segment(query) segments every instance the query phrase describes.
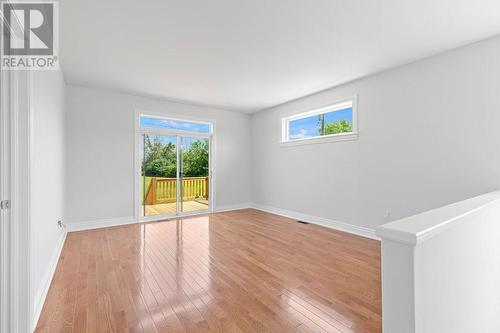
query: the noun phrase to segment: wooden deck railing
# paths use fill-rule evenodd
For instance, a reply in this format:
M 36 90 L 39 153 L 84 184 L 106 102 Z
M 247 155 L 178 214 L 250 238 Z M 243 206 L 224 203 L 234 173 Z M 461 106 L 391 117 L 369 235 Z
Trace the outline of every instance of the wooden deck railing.
M 145 204 L 152 205 L 159 203 L 170 203 L 176 201 L 176 178 L 163 178 L 153 177 L 150 181 L 145 197 Z M 209 177 L 186 177 L 182 179 L 182 186 L 181 188 L 183 201 L 197 199 L 203 199 L 208 200 L 209 194 Z

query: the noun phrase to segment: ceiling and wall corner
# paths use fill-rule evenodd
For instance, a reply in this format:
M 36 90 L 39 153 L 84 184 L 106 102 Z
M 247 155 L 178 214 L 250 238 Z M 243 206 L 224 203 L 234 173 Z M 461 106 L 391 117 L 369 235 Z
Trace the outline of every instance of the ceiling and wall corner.
M 392 0 L 370 1 L 358 0 L 240 1 L 229 0 L 201 1 L 157 1 L 139 2 L 132 0 L 66 0 L 61 3 L 61 61 L 68 84 L 82 85 L 132 94 L 250 113 L 265 109 L 317 92 L 477 41 L 500 33 L 500 3 L 496 0 Z

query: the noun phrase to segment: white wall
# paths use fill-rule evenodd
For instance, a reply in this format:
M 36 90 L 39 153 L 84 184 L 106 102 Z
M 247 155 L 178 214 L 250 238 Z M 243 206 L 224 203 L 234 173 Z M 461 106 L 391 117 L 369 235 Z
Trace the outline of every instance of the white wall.
M 65 90 L 65 83 L 61 71 L 33 71 L 32 76 L 33 80 L 32 105 L 33 125 L 31 184 L 32 272 L 32 281 L 35 321 L 38 312 L 41 308 L 45 293 L 52 277 L 52 271 L 58 258 L 60 246 L 65 232 L 56 223 L 63 218 L 64 188 L 64 140 L 65 132 L 64 128 L 65 106 L 64 98 Z
M 254 115 L 252 119 L 252 139 L 253 201 L 259 204 L 368 227 L 379 225 L 387 221 L 387 211 L 393 220 L 481 193 L 500 188 L 500 38 L 494 38 L 396 69 L 359 80 L 349 84 L 294 101 Z M 281 125 L 280 116 L 317 107 L 357 94 L 358 98 L 359 140 L 352 141 L 285 147 L 280 147 Z
M 67 119 L 66 124 L 67 134 L 66 157 L 67 172 L 66 185 L 67 199 L 65 209 L 65 215 L 68 223 L 127 218 L 134 216 L 134 134 L 135 109 L 163 113 L 167 115 L 185 116 L 206 119 L 214 119 L 216 124 L 215 142 L 216 150 L 216 208 L 233 205 L 245 204 L 250 201 L 250 116 L 243 114 L 210 108 L 171 102 L 100 90 L 67 85 Z
M 383 329 L 385 333 L 429 333 L 452 332 L 456 333 L 479 332 L 500 332 L 500 241 L 500 192 L 493 192 L 377 227 L 377 234 L 382 238 L 383 314 Z
M 417 332 L 435 333 L 444 332 L 500 332 L 500 208 L 500 201 L 495 204 L 472 214 L 456 227 L 430 240 L 416 251 L 416 267 L 416 318 Z

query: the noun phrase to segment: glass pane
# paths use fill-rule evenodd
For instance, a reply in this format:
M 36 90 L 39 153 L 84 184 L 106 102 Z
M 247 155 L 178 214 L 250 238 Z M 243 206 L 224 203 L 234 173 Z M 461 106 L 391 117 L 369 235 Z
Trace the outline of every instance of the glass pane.
M 181 137 L 181 168 L 180 172 L 181 180 L 181 212 L 189 212 L 205 210 L 209 209 L 209 191 L 210 187 L 209 180 L 209 139 L 205 138 L 187 137 Z
M 320 136 L 352 132 L 352 107 L 343 109 L 298 119 L 289 121 L 289 140 L 295 140 Z
M 176 177 L 177 173 L 177 165 L 176 136 L 143 135 L 141 150 L 142 163 L 141 174 L 141 185 L 142 210 L 143 216 L 162 215 L 172 215 L 176 214 L 177 208 L 177 181 Z
M 211 133 L 211 126 L 210 124 L 194 122 L 183 121 L 165 118 L 154 117 L 146 116 L 141 116 L 140 121 L 140 126 L 143 128 L 154 128 L 176 130 L 187 131 L 205 133 Z

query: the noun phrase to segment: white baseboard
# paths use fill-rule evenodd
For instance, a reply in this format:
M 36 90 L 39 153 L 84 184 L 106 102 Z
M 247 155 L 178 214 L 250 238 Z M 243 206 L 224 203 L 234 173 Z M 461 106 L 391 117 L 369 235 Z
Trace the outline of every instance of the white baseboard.
M 70 232 L 88 230 L 116 226 L 131 224 L 138 223 L 142 223 L 138 219 L 132 216 L 124 217 L 104 219 L 86 221 L 78 222 L 67 223 L 66 226 L 67 231 Z
M 65 230 L 61 235 L 56 248 L 52 256 L 44 277 L 42 287 L 35 293 L 33 301 L 34 306 L 33 311 L 33 321 L 32 326 L 33 332 L 36 327 L 47 295 L 59 260 L 63 247 L 66 237 L 67 233 Z
M 217 206 L 214 212 L 219 213 L 219 212 L 223 212 L 237 210 L 250 208 L 254 207 L 252 203 L 242 203 L 244 204 L 239 204 L 227 205 Z
M 133 216 L 127 216 L 129 217 L 124 217 L 104 219 L 86 221 L 66 223 L 66 230 L 70 232 L 88 230 L 116 226 L 132 224 L 137 223 L 144 223 L 156 221 L 155 220 L 154 216 L 149 219 L 142 219 L 140 220 Z M 235 210 L 249 208 L 253 206 L 251 203 L 246 203 L 242 204 L 227 205 L 217 206 L 213 212 L 222 212 Z
M 324 218 L 302 213 L 287 210 L 269 206 L 252 203 L 242 203 L 244 204 L 225 205 L 217 206 L 214 211 L 216 213 L 251 208 L 282 216 L 315 224 L 342 231 L 373 239 L 379 240 L 373 228 L 358 226 L 344 222 Z M 68 223 L 66 227 L 68 232 L 94 229 L 146 222 L 151 222 L 149 221 L 142 221 L 132 216 L 126 217 L 108 219 L 104 219 L 88 221 L 72 223 Z
M 257 204 L 253 204 L 252 208 L 266 212 L 310 223 L 319 225 L 337 230 L 342 231 L 361 236 L 377 240 L 381 240 L 376 236 L 375 229 L 361 226 L 358 226 L 344 222 L 337 221 L 297 212 L 264 205 Z

